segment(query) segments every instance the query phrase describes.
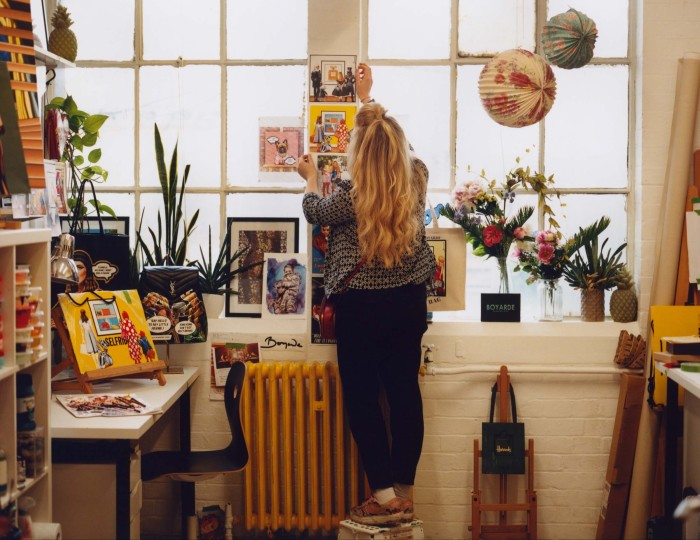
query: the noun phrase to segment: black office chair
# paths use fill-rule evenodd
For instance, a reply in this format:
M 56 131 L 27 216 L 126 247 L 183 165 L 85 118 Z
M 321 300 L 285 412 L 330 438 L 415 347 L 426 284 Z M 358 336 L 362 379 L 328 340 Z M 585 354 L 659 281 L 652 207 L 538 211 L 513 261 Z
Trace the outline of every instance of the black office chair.
M 239 471 L 247 464 L 249 456 L 240 419 L 239 405 L 246 372 L 246 364 L 242 362 L 235 362 L 231 367 L 226 382 L 224 400 L 226 412 L 230 428 L 232 439 L 227 447 L 219 450 L 197 451 L 156 451 L 145 454 L 141 459 L 141 479 L 146 481 L 165 476 L 178 481 L 193 482 L 207 479 L 223 474 Z

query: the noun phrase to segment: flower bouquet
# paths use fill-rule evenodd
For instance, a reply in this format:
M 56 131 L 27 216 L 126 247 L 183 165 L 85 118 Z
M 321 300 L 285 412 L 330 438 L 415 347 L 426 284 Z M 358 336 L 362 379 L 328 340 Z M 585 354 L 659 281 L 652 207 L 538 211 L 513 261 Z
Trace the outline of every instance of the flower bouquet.
M 531 173 L 530 168 L 517 167 L 507 174 L 505 182 L 498 185 L 496 180 L 487 180 L 484 172 L 478 175 L 468 172 L 468 179 L 460 183 L 453 189 L 450 202 L 441 209 L 441 214 L 462 227 L 475 255 L 498 258 L 501 275 L 501 285 L 498 292 L 509 293 L 509 287 L 506 268 L 506 258 L 514 241 L 534 241 L 525 228 L 525 224 L 535 211 L 534 206 L 523 206 L 510 216 L 508 205 L 514 203 L 517 188 L 537 193 L 540 203 L 552 226 L 559 227 L 552 217 L 553 213 L 547 202 L 549 187 L 554 183 L 553 176 L 546 177 L 540 173 Z
M 524 242 L 518 242 L 515 256 L 519 262 L 514 271 L 523 271 L 530 274 L 526 283 L 531 284 L 538 280 L 553 280 L 561 278 L 564 272 L 566 264 L 573 251 L 574 241 L 563 241 L 559 231 L 547 229 L 539 232 L 535 235 L 534 241 Z

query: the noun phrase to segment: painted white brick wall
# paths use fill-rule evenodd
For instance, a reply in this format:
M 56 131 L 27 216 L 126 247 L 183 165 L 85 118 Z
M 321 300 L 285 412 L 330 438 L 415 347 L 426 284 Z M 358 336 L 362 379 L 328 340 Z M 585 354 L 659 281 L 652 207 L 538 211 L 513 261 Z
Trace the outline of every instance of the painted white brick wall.
M 638 60 L 638 96 L 641 114 L 637 122 L 636 202 L 637 215 L 635 259 L 640 296 L 641 319 L 639 325 L 618 325 L 611 323 L 488 325 L 473 323 L 434 323 L 423 341 L 439 346 L 433 358 L 438 365 L 489 364 L 494 370 L 501 364 L 535 363 L 568 366 L 611 365 L 620 329 L 640 334 L 645 329 L 655 260 L 656 233 L 665 175 L 678 61 L 686 52 L 700 52 L 700 2 L 675 0 L 657 1 L 647 0 L 639 5 L 642 56 Z M 600 507 L 619 389 L 618 375 L 543 375 L 515 373 L 511 375 L 518 400 L 519 419 L 526 423 L 526 436 L 535 440 L 535 487 L 538 497 L 538 532 L 541 539 L 572 540 L 594 538 Z M 426 437 L 415 488 L 416 510 L 425 525 L 426 537 L 437 540 L 470 538 L 471 490 L 473 483 L 473 440 L 480 436 L 481 423 L 488 414 L 489 389 L 495 378 L 495 372 L 457 375 L 426 375 L 422 380 L 426 426 Z M 202 449 L 218 446 L 225 439 L 226 427 L 222 404 L 208 401 L 207 347 L 195 346 L 173 351 L 173 362 L 202 366 L 202 376 L 193 389 L 193 448 Z M 151 481 L 144 486 L 142 532 L 144 537 L 177 536 L 179 501 L 176 483 Z M 197 507 L 234 501 L 234 513 L 240 514 L 240 474 L 197 484 Z M 260 331 L 259 321 L 231 319 L 212 323 L 213 330 L 253 332 Z M 169 438 L 164 429 L 143 442 L 144 449 L 164 446 Z M 350 3 L 324 0 L 323 9 L 333 17 Z M 483 478 L 482 489 L 497 492 L 493 479 Z M 322 347 L 314 359 L 323 360 L 333 355 Z M 280 331 L 303 334 L 306 330 L 293 325 Z M 522 495 L 522 482 L 512 482 L 514 495 Z M 459 341 L 466 352 L 464 357 L 454 356 Z

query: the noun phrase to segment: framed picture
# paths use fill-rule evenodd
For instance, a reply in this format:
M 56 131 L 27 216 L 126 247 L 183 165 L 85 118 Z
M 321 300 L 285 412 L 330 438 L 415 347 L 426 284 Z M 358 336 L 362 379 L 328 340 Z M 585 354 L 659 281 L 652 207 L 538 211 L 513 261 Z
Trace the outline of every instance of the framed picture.
M 129 234 L 129 217 L 113 217 L 109 216 L 101 218 L 105 234 Z M 99 220 L 95 217 L 89 217 L 82 220 L 82 228 L 81 232 L 88 233 L 100 233 Z M 64 234 L 70 232 L 71 220 L 66 216 L 61 216 L 61 230 Z
M 234 262 L 234 269 L 258 262 L 264 262 L 264 253 L 292 254 L 298 252 L 299 240 L 299 218 L 236 218 L 230 217 L 227 221 L 227 226 L 230 233 L 228 251 L 232 254 L 240 248 L 249 248 L 245 255 Z M 251 269 L 236 274 L 229 287 L 236 292 L 227 293 L 226 316 L 261 317 L 263 302 L 263 265 L 259 265 Z
M 308 94 L 310 102 L 356 102 L 356 55 L 310 55 L 309 60 L 309 67 Z
M 304 152 L 304 124 L 302 118 L 284 117 L 277 118 L 259 118 L 259 177 L 261 181 L 270 180 L 277 181 L 291 180 L 298 181 L 297 168 L 299 160 Z
M 263 283 L 264 299 L 262 310 L 262 318 L 283 319 L 305 318 L 306 312 L 305 300 L 306 292 L 307 266 L 305 262 L 306 256 L 296 253 L 292 254 L 280 253 L 266 253 L 263 271 L 264 279 Z

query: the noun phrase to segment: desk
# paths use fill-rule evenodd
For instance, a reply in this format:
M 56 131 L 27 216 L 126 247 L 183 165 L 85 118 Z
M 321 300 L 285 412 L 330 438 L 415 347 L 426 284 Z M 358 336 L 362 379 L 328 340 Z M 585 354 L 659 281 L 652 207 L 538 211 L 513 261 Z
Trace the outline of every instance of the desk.
M 691 487 L 700 493 L 700 464 L 695 456 L 700 445 L 700 373 L 687 372 L 677 368 L 667 368 L 660 362 L 656 362 L 657 369 L 667 375 L 667 400 L 668 416 L 666 446 L 667 458 L 665 486 L 666 493 L 672 493 L 674 497 L 665 497 L 666 509 L 666 515 L 670 517 L 684 494 L 675 484 L 675 461 L 668 458 L 676 455 L 676 442 L 678 437 L 683 437 L 682 488 Z M 684 388 L 682 413 L 678 403 L 678 387 Z M 674 465 L 668 465 L 672 461 Z
M 180 405 L 180 448 L 190 450 L 190 400 L 189 389 L 199 375 L 199 368 L 185 367 L 184 374 L 166 374 L 166 385 L 160 386 L 157 380 L 117 378 L 95 385 L 95 393 L 132 393 L 142 398 L 150 404 L 162 408 L 162 413 L 141 416 L 76 418 L 53 398 L 51 402 L 49 421 L 52 448 L 53 464 L 114 464 L 116 468 L 116 539 L 126 539 L 130 537 L 130 463 L 132 444 L 140 439 L 176 402 Z M 181 494 L 183 520 L 188 515 L 194 514 L 194 486 L 183 482 Z

